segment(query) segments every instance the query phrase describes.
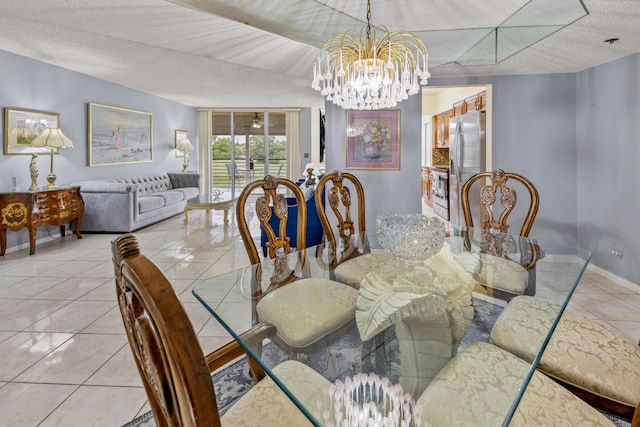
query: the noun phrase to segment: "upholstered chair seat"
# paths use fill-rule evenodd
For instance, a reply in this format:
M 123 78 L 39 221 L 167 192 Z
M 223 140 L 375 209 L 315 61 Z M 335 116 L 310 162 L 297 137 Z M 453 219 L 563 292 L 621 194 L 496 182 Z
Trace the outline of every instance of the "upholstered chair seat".
M 640 346 L 627 337 L 584 317 L 565 312 L 562 316 L 539 363 L 538 369 L 555 379 L 559 380 L 577 393 L 583 391 L 627 407 L 626 413 L 621 413 L 629 418 L 640 401 Z M 532 361 L 546 336 L 561 307 L 556 304 L 529 296 L 520 296 L 513 299 L 507 306 L 493 327 L 490 341 L 527 361 Z
M 374 271 L 386 278 L 393 278 L 399 269 L 398 264 L 399 261 L 387 254 L 371 253 L 367 253 L 341 263 L 334 269 L 334 276 L 336 280 L 350 285 L 359 288 L 360 284 L 367 274 Z
M 245 427 L 261 426 L 265 427 L 298 426 L 311 426 L 311 423 L 268 375 L 239 399 L 221 418 L 222 426 Z M 323 391 L 330 386 L 330 382 L 307 366 L 297 361 L 286 361 L 272 369 L 274 373 L 287 387 L 306 408 L 317 408 L 317 402 L 323 397 Z
M 502 258 L 488 254 L 465 252 L 460 252 L 456 257 L 456 262 L 476 280 L 485 286 L 489 289 L 503 291 L 507 292 L 511 294 L 520 295 L 524 294 L 529 284 L 530 272 L 523 266 L 512 260 Z
M 261 320 L 277 326 L 278 337 L 292 348 L 305 348 L 338 329 L 354 319 L 358 293 L 356 289 L 335 281 L 317 278 L 305 278 L 293 282 L 264 295 L 257 305 L 256 310 Z M 299 315 L 304 312 L 304 316 Z
M 416 405 L 422 407 L 424 420 L 428 421 L 432 427 L 469 426 L 482 426 L 493 427 L 502 425 L 529 369 L 530 365 L 505 350 L 484 342 L 479 342 L 471 345 L 447 364 L 431 383 L 417 401 Z M 514 426 L 614 426 L 602 414 L 556 383 L 539 372 L 535 372 L 509 425 Z

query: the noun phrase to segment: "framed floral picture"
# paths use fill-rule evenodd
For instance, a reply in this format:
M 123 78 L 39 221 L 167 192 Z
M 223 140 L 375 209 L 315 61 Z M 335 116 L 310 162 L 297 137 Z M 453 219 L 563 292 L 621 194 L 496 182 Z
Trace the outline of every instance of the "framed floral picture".
M 346 169 L 400 169 L 400 110 L 380 110 L 378 111 L 347 111 L 346 138 Z

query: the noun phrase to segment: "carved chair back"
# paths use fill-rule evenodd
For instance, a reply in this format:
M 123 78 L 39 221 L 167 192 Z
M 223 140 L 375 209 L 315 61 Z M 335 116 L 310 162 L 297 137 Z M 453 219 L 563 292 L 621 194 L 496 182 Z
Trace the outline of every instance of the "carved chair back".
M 343 262 L 356 256 L 371 252 L 366 232 L 365 209 L 365 202 L 363 186 L 356 176 L 351 173 L 336 171 L 324 175 L 317 184 L 315 199 L 316 207 L 327 242 L 334 242 L 339 239 L 346 243 L 353 239 L 357 232 L 358 242 L 342 245 L 348 252 L 340 255 L 339 260 L 335 258 L 335 263 Z M 322 203 L 322 197 L 326 193 L 326 205 Z M 332 213 L 330 220 L 328 212 Z M 335 224 L 335 232 L 332 224 Z M 356 190 L 353 194 L 351 189 Z M 353 243 L 357 243 L 354 247 Z
M 297 207 L 297 232 L 296 239 L 299 252 L 303 251 L 306 246 L 306 223 L 307 217 L 305 199 L 301 189 L 293 182 L 287 179 L 268 175 L 261 179 L 254 181 L 245 186 L 239 197 L 236 206 L 237 221 L 240 233 L 251 264 L 256 264 L 260 262 L 260 258 L 257 246 L 250 232 L 250 217 L 254 214 L 267 236 L 267 241 L 266 245 L 268 257 L 273 258 L 290 253 L 292 249 L 290 245 L 291 240 L 286 231 L 287 222 L 294 219 L 289 218 L 289 211 L 287 199 L 282 189 L 289 190 L 296 199 Z M 255 209 L 253 213 L 247 211 L 248 203 L 255 189 L 258 195 L 255 201 Z M 268 223 L 273 215 L 277 216 L 280 221 L 276 230 Z
M 537 213 L 539 204 L 539 196 L 536 188 L 526 177 L 515 173 L 506 172 L 501 169 L 496 169 L 492 172 L 484 172 L 473 175 L 461 188 L 461 200 L 466 226 L 473 227 L 472 211 L 474 207 L 470 202 L 470 194 L 472 185 L 485 177 L 490 181 L 480 189 L 480 204 L 483 208 L 484 215 L 482 221 L 482 240 L 480 244 L 483 252 L 500 258 L 511 259 L 514 254 L 519 254 L 519 264 L 527 270 L 528 278 L 526 287 L 518 292 L 502 291 L 492 288 L 493 296 L 507 300 L 520 293 L 535 295 L 536 279 L 535 265 L 541 256 L 541 250 L 534 241 L 526 240 L 530 231 Z M 512 235 L 508 235 L 509 229 L 508 217 L 515 207 L 518 199 L 516 190 L 507 184 L 510 179 L 521 184 L 529 192 L 529 204 L 526 208 L 526 215 L 519 233 L 520 239 L 516 240 Z M 471 246 L 469 233 L 465 233 L 465 247 Z M 494 203 L 500 199 L 501 209 Z M 497 230 L 500 234 L 493 234 L 492 230 Z
M 157 426 L 220 426 L 220 420 L 212 381 L 208 365 L 190 321 L 168 280 L 153 262 L 140 253 L 138 242 L 134 234 L 123 234 L 113 241 L 112 250 L 116 281 L 117 298 L 131 349 L 146 391 Z
M 501 169 L 496 169 L 492 172 L 484 172 L 473 175 L 462 187 L 461 192 L 462 207 L 465 219 L 465 224 L 473 228 L 472 208 L 469 195 L 472 185 L 477 181 L 483 178 L 487 178 L 491 181 L 480 189 L 480 202 L 484 210 L 484 218 L 481 223 L 484 231 L 498 230 L 502 233 L 508 233 L 509 225 L 507 221 L 517 202 L 517 193 L 513 188 L 507 185 L 509 179 L 519 182 L 529 191 L 530 201 L 526 216 L 519 233 L 523 237 L 527 237 L 535 219 L 539 205 L 539 197 L 538 192 L 534 185 L 525 177 L 516 173 L 506 172 Z M 502 207 L 502 211 L 494 210 L 495 203 L 498 199 L 498 189 L 500 203 Z
M 272 275 L 268 279 L 267 292 L 303 277 L 310 277 L 309 265 L 306 261 L 306 233 L 307 215 L 305 198 L 303 192 L 293 181 L 283 178 L 268 175 L 261 179 L 251 182 L 242 191 L 237 201 L 236 210 L 237 224 L 250 261 L 253 266 L 252 273 L 252 293 L 256 300 L 260 298 L 263 293 L 261 259 L 259 255 L 258 248 L 251 234 L 251 220 L 255 216 L 258 220 L 267 237 L 266 248 L 268 257 L 274 259 Z M 292 252 L 291 237 L 287 235 L 287 222 L 297 220 L 296 233 L 296 241 L 297 265 L 293 268 L 287 264 L 284 256 Z M 296 199 L 297 209 L 290 211 L 287 199 L 282 190 L 291 192 Z M 274 215 L 280 220 L 275 229 L 271 226 L 270 220 Z M 254 211 L 250 211 L 250 200 L 257 195 Z M 289 218 L 292 211 L 297 213 L 296 218 Z

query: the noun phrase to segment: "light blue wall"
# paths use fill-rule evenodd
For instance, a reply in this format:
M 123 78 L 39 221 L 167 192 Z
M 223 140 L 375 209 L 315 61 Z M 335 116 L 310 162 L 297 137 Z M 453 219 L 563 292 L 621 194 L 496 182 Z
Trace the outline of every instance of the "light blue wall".
M 576 94 L 575 75 L 571 74 L 471 78 L 431 79 L 430 86 L 491 84 L 493 92 L 493 167 L 521 173 L 532 181 L 541 194 L 541 205 L 531 235 L 541 239 L 573 245 L 577 244 L 576 159 L 576 133 L 575 110 Z M 421 172 L 420 137 L 421 103 L 418 95 L 399 104 L 402 125 L 401 136 L 401 171 L 354 171 L 364 183 L 367 208 L 367 222 L 371 243 L 375 242 L 375 213 L 390 212 L 421 212 Z M 345 169 L 344 131 L 346 126 L 346 112 L 332 104 L 326 103 L 327 123 L 327 170 Z
M 54 157 L 54 171 L 58 177 L 57 184 L 62 185 L 82 180 L 124 175 L 131 176 L 157 172 L 181 170 L 183 158 L 175 158 L 174 141 L 174 129 L 188 130 L 192 143 L 197 141 L 197 117 L 195 108 L 190 107 L 57 67 L 0 50 L 0 107 L 4 108 L 0 122 L 4 130 L 4 111 L 6 107 L 46 111 L 60 114 L 60 128 L 74 143 L 74 148 L 64 150 Z M 91 102 L 132 109 L 151 113 L 153 125 L 153 161 L 148 163 L 93 167 L 88 167 L 87 144 L 87 104 Z M 29 164 L 31 157 L 27 155 L 1 155 L 0 160 L 0 192 L 9 191 L 11 177 L 16 176 L 19 186 L 25 190 L 30 184 Z M 39 155 L 38 160 L 40 185 L 45 185 L 49 167 L 49 155 Z M 17 233 L 9 232 L 7 236 L 8 247 L 28 242 L 28 235 L 24 229 Z M 197 168 L 197 152 L 190 153 L 190 169 Z M 44 226 L 37 237 L 47 236 Z
M 587 248 L 593 252 L 592 263 L 634 283 L 640 283 L 640 135 L 640 55 L 637 54 L 581 72 L 577 74 L 577 148 L 578 168 L 577 172 L 578 188 L 578 238 L 580 246 Z M 614 258 L 607 253 L 610 246 L 622 250 L 622 259 Z
M 576 87 L 574 74 L 503 76 L 468 79 L 431 79 L 431 85 L 475 84 L 479 83 L 492 84 L 493 145 L 492 150 L 492 167 L 519 173 L 527 177 L 536 187 L 540 195 L 540 207 L 530 235 L 540 239 L 571 245 L 577 244 L 577 193 L 576 124 L 575 115 Z M 511 222 L 518 223 L 515 216 Z
M 376 218 L 378 214 L 391 213 L 411 213 L 420 212 L 421 208 L 421 96 L 413 96 L 399 104 L 395 109 L 400 111 L 400 170 L 350 170 L 363 184 L 365 192 L 367 233 L 372 246 L 378 245 L 375 233 Z M 327 102 L 325 106 L 326 126 L 326 156 L 325 165 L 327 171 L 340 170 L 344 171 L 346 167 L 346 142 L 345 138 L 346 120 L 346 111 L 332 103 Z

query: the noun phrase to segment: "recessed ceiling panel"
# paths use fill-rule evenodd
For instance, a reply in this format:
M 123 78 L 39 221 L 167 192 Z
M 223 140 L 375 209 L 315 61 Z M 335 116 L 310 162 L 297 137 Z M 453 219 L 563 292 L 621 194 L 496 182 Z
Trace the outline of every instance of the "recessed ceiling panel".
M 539 26 L 537 27 L 501 27 L 497 29 L 496 49 L 496 64 L 515 54 L 523 50 L 533 44 L 552 34 L 564 26 Z
M 447 64 L 458 59 L 466 53 L 493 31 L 491 28 L 480 28 L 478 29 L 417 32 L 412 33 L 423 41 L 427 47 L 429 55 L 429 63 L 431 67 Z
M 528 0 L 439 0 L 423 1 L 401 0 L 371 0 L 371 24 L 376 25 L 384 25 L 390 29 L 412 31 L 434 31 L 458 29 L 471 29 L 481 27 L 495 27 L 525 5 Z M 355 18 L 366 20 L 366 1 L 342 0 L 318 0 L 322 3 L 331 8 L 342 12 Z
M 580 0 L 531 0 L 519 10 L 499 25 L 501 27 L 515 27 L 538 26 L 557 25 L 566 26 L 587 15 L 588 12 Z
M 492 29 L 489 33 L 465 53 L 447 65 L 486 65 L 496 63 L 496 30 Z

